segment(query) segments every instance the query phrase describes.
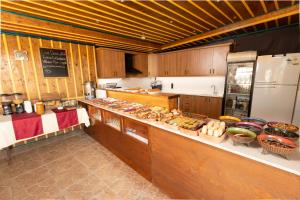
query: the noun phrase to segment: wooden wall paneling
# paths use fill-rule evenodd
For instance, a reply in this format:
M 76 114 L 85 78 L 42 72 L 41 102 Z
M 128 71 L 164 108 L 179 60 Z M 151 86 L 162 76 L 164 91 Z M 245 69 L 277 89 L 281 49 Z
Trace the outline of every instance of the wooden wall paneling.
M 71 43 L 67 43 L 70 45 L 68 45 L 69 47 L 70 63 L 69 63 L 71 71 L 72 71 L 72 76 L 71 76 L 73 80 L 74 88 L 74 92 L 75 90 L 74 96 L 70 97 L 72 98 L 75 97 L 76 99 L 78 95 L 77 86 L 78 88 L 77 83 L 77 78 L 75 72 L 74 56 L 73 54 L 74 54 L 73 50 L 72 45 Z
M 78 45 L 76 44 L 69 43 L 72 48 L 71 49 L 72 54 L 71 55 L 71 60 L 74 60 L 70 62 L 74 63 L 72 64 L 74 72 L 74 81 L 76 81 L 76 98 L 80 96 L 83 96 L 83 88 L 81 72 L 80 65 L 80 60 L 81 58 L 79 56 Z
M 67 56 L 68 68 L 68 72 L 69 76 L 65 78 L 66 82 L 65 83 L 68 90 L 67 89 L 68 94 L 67 98 L 72 98 L 76 97 L 76 92 L 75 83 L 73 75 L 73 71 L 71 59 L 70 47 L 69 43 L 65 43 L 61 42 L 61 45 L 62 49 L 66 50 Z
M 35 71 L 37 75 L 38 82 L 40 90 L 40 95 L 39 99 L 41 99 L 42 95 L 46 93 L 48 93 L 47 79 L 45 79 L 43 73 L 42 69 L 42 65 L 40 55 L 40 50 L 41 44 L 42 44 L 40 39 L 31 39 L 32 49 L 32 53 L 31 51 L 33 61 L 35 64 Z
M 93 46 L 88 46 L 89 57 L 88 60 L 89 58 L 90 70 L 90 78 L 91 78 L 90 80 L 95 82 L 95 83 L 97 82 L 97 78 L 96 74 L 97 74 L 96 64 L 96 60 L 94 50 L 95 52 L 95 47 Z
M 23 76 L 22 78 L 24 82 L 25 90 L 26 95 L 27 99 L 30 99 L 30 95 L 29 93 L 27 80 L 28 80 L 27 76 L 28 77 L 25 69 L 24 62 L 22 59 L 20 62 L 22 70 L 22 76 Z M 20 38 L 19 36 L 16 37 L 17 43 L 17 50 L 22 50 Z
M 87 46 L 85 45 L 78 45 L 79 50 L 77 51 L 80 51 L 81 60 L 81 64 L 82 80 L 83 85 L 84 83 L 84 82 L 89 80 L 89 76 L 88 72 L 89 73 L 87 69 L 89 68 L 89 59 L 87 55 L 88 55 Z M 84 89 L 83 90 L 83 96 L 84 94 Z M 82 86 L 84 87 L 84 85 Z
M 47 78 L 43 76 L 46 81 L 47 88 L 47 92 L 50 93 L 55 93 L 57 92 L 58 94 L 57 85 L 55 79 L 55 78 L 50 77 L 48 78 L 47 76 Z M 52 47 L 53 45 L 50 40 L 45 40 L 39 39 L 40 43 L 40 46 L 43 48 L 54 48 Z M 42 68 L 42 64 L 40 67 Z M 40 56 L 40 53 L 39 54 Z M 41 63 L 41 60 L 40 61 Z
M 56 88 L 58 94 L 61 95 L 61 93 L 59 83 L 59 79 L 57 78 L 55 78 L 55 82 Z M 54 48 L 54 41 L 52 40 L 50 40 L 51 48 Z
M 1 72 L 1 81 L 2 89 L 3 93 L 9 93 L 16 92 L 16 89 L 14 81 L 12 72 L 13 70 L 8 47 L 7 40 L 7 35 L 3 34 L 2 37 L 2 42 L 1 55 L 3 60 L 2 61 Z
M 10 92 L 9 89 L 8 85 L 12 85 L 12 80 L 10 79 L 8 61 L 4 45 L 4 35 L 5 34 L 1 35 L 1 91 L 2 93 L 6 93 Z
M 33 67 L 34 77 L 37 90 L 37 98 L 40 99 L 41 99 L 41 88 L 42 86 L 40 80 L 39 82 L 38 73 L 37 65 L 34 54 L 35 53 L 34 48 L 37 45 L 35 44 L 34 46 L 33 41 L 30 37 L 28 37 L 28 41 L 30 49 L 29 56 L 30 54 L 31 63 Z

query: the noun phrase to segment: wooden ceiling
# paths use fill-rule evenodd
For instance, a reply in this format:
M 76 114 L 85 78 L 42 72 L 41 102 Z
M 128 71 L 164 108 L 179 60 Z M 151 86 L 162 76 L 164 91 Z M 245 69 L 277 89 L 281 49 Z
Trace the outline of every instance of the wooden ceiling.
M 14 1 L 2 0 L 1 10 L 12 12 L 44 20 L 61 23 L 127 39 L 129 42 L 120 43 L 120 41 L 111 39 L 99 38 L 92 39 L 83 35 L 78 38 L 73 35 L 64 35 L 65 39 L 85 41 L 100 46 L 123 49 L 145 52 L 150 52 L 168 50 L 173 50 L 195 46 L 241 35 L 299 23 L 299 12 L 273 18 L 264 22 L 247 25 L 236 28 L 231 31 L 226 31 L 219 34 L 215 34 L 211 36 L 207 33 L 221 28 L 225 28 L 230 25 L 268 14 L 297 5 L 299 6 L 299 2 L 294 0 L 290 1 L 279 1 L 275 0 L 267 1 L 260 0 L 254 1 L 248 1 L 244 0 L 236 1 L 212 1 L 208 0 L 198 1 L 175 1 L 171 0 L 161 1 L 151 0 L 147 1 L 129 0 L 120 1 L 112 0 L 105 1 L 87 0 L 83 1 L 69 0 L 45 0 L 41 1 L 33 0 L 20 0 Z M 58 38 L 59 34 L 56 29 L 41 29 L 48 27 L 34 26 L 27 26 L 21 23 L 12 24 L 8 21 L 4 20 L 1 25 L 3 30 L 16 31 L 36 35 L 40 35 Z M 190 40 L 187 38 L 196 38 L 204 33 L 208 37 L 199 37 L 202 39 Z

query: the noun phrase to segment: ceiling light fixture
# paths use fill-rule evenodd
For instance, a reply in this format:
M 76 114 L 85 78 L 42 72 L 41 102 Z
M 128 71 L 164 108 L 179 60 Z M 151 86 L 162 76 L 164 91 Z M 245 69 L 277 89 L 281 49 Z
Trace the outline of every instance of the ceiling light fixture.
M 147 39 L 146 38 L 144 34 L 143 32 L 141 38 L 143 40 Z

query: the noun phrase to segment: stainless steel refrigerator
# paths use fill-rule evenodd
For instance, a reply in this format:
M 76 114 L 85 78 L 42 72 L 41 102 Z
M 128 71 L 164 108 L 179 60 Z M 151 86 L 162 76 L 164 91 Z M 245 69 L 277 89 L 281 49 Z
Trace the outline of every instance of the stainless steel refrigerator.
M 237 117 L 248 117 L 250 116 L 253 87 L 254 76 L 256 61 L 256 52 L 244 52 L 229 54 L 227 58 L 227 74 L 225 84 L 224 98 L 223 105 L 223 115 L 229 115 Z

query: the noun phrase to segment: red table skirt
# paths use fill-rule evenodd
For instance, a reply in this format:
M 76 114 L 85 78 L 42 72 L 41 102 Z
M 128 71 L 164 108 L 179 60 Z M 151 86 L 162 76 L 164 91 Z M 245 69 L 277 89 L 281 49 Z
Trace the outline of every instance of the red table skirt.
M 21 113 L 19 114 L 13 114 L 12 117 L 12 121 L 16 139 L 18 140 L 33 137 L 44 133 L 43 126 L 42 118 L 41 115 L 37 115 L 36 113 Z M 60 130 L 79 124 L 77 113 L 77 109 L 71 110 L 64 110 L 66 109 L 61 110 L 53 109 L 55 110 L 51 110 L 56 114 L 56 117 L 59 129 Z

